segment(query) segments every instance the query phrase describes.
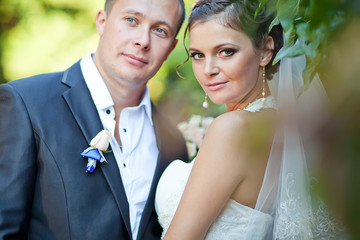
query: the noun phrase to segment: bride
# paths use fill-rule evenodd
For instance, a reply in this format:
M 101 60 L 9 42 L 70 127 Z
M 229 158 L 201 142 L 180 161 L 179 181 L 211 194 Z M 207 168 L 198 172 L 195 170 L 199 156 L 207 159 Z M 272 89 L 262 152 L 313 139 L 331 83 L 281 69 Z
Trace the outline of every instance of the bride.
M 273 66 L 272 61 L 283 44 L 282 30 L 281 26 L 275 26 L 268 32 L 273 17 L 263 7 L 254 20 L 254 14 L 259 4 L 258 1 L 244 0 L 200 0 L 195 5 L 189 19 L 185 34 L 189 33 L 189 53 L 192 60 L 194 74 L 205 92 L 215 104 L 225 104 L 227 111 L 214 120 L 208 130 L 195 160 L 189 164 L 178 160 L 169 165 L 160 179 L 156 194 L 155 205 L 163 231 L 163 239 L 225 239 L 306 239 L 321 238 L 327 235 L 330 228 L 320 229 L 315 223 L 307 192 L 306 181 L 306 166 L 301 142 L 294 129 L 289 136 L 284 130 L 278 130 L 279 126 L 288 126 L 290 121 L 278 122 L 281 103 L 288 108 L 297 93 L 294 75 L 301 76 L 301 71 L 295 71 L 284 59 L 277 74 L 278 65 Z M 331 227 L 331 222 L 326 220 L 321 226 Z

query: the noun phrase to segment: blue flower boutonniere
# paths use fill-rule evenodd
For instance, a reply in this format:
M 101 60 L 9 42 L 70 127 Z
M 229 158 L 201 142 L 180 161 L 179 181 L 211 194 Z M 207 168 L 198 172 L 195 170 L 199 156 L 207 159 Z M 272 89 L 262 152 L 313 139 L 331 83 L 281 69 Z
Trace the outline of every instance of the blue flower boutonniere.
M 102 130 L 91 140 L 90 145 L 90 146 L 81 153 L 81 156 L 86 157 L 88 158 L 88 162 L 86 170 L 86 174 L 88 172 L 93 173 L 95 169 L 97 161 L 102 162 L 106 162 L 106 160 L 102 152 L 106 153 L 108 148 L 111 136 L 111 133 L 107 130 Z

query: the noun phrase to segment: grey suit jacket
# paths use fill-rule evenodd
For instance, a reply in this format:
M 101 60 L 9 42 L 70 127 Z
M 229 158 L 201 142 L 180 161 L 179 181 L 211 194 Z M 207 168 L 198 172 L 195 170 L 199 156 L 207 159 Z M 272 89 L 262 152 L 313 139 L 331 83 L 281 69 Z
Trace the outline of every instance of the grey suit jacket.
M 43 239 L 47 240 L 58 239 L 86 240 L 99 239 L 131 239 L 128 204 L 121 178 L 114 156 L 111 152 L 104 155 L 109 163 L 100 163 L 93 174 L 85 173 L 87 160 L 79 155 L 88 146 L 90 141 L 102 128 L 98 114 L 81 72 L 79 61 L 64 72 L 45 74 L 11 82 L 0 86 L 0 239 Z M 157 217 L 154 207 L 155 190 L 160 176 L 168 164 L 175 159 L 188 160 L 186 148 L 183 137 L 177 129 L 159 113 L 153 105 L 153 119 L 159 152 L 159 156 L 148 200 L 145 207 L 139 229 L 138 238 L 146 240 L 159 239 L 162 230 L 157 221 Z

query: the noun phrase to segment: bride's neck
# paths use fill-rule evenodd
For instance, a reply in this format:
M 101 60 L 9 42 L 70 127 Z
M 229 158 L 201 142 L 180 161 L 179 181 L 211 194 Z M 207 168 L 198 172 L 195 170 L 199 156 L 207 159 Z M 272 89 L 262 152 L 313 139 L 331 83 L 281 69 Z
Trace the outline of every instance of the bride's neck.
M 252 89 L 255 89 L 251 91 L 245 96 L 237 102 L 236 103 L 226 104 L 226 111 L 228 112 L 240 109 L 242 110 L 243 109 L 250 105 L 251 103 L 256 101 L 257 100 L 270 95 L 270 91 L 268 86 L 269 85 L 265 84 L 265 96 L 262 95 L 262 83 L 260 89 L 257 85 Z

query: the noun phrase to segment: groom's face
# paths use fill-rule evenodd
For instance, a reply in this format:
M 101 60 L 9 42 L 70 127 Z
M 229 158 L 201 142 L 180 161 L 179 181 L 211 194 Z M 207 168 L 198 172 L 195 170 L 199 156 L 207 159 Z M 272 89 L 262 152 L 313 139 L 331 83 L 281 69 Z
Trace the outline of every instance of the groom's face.
M 96 18 L 97 28 L 100 38 L 98 48 L 95 54 L 95 62 L 105 81 L 111 81 L 124 87 L 133 88 L 137 88 L 145 85 L 150 78 L 157 72 L 177 43 L 175 36 L 181 18 L 182 10 L 178 0 L 116 0 L 110 11 L 99 11 Z

